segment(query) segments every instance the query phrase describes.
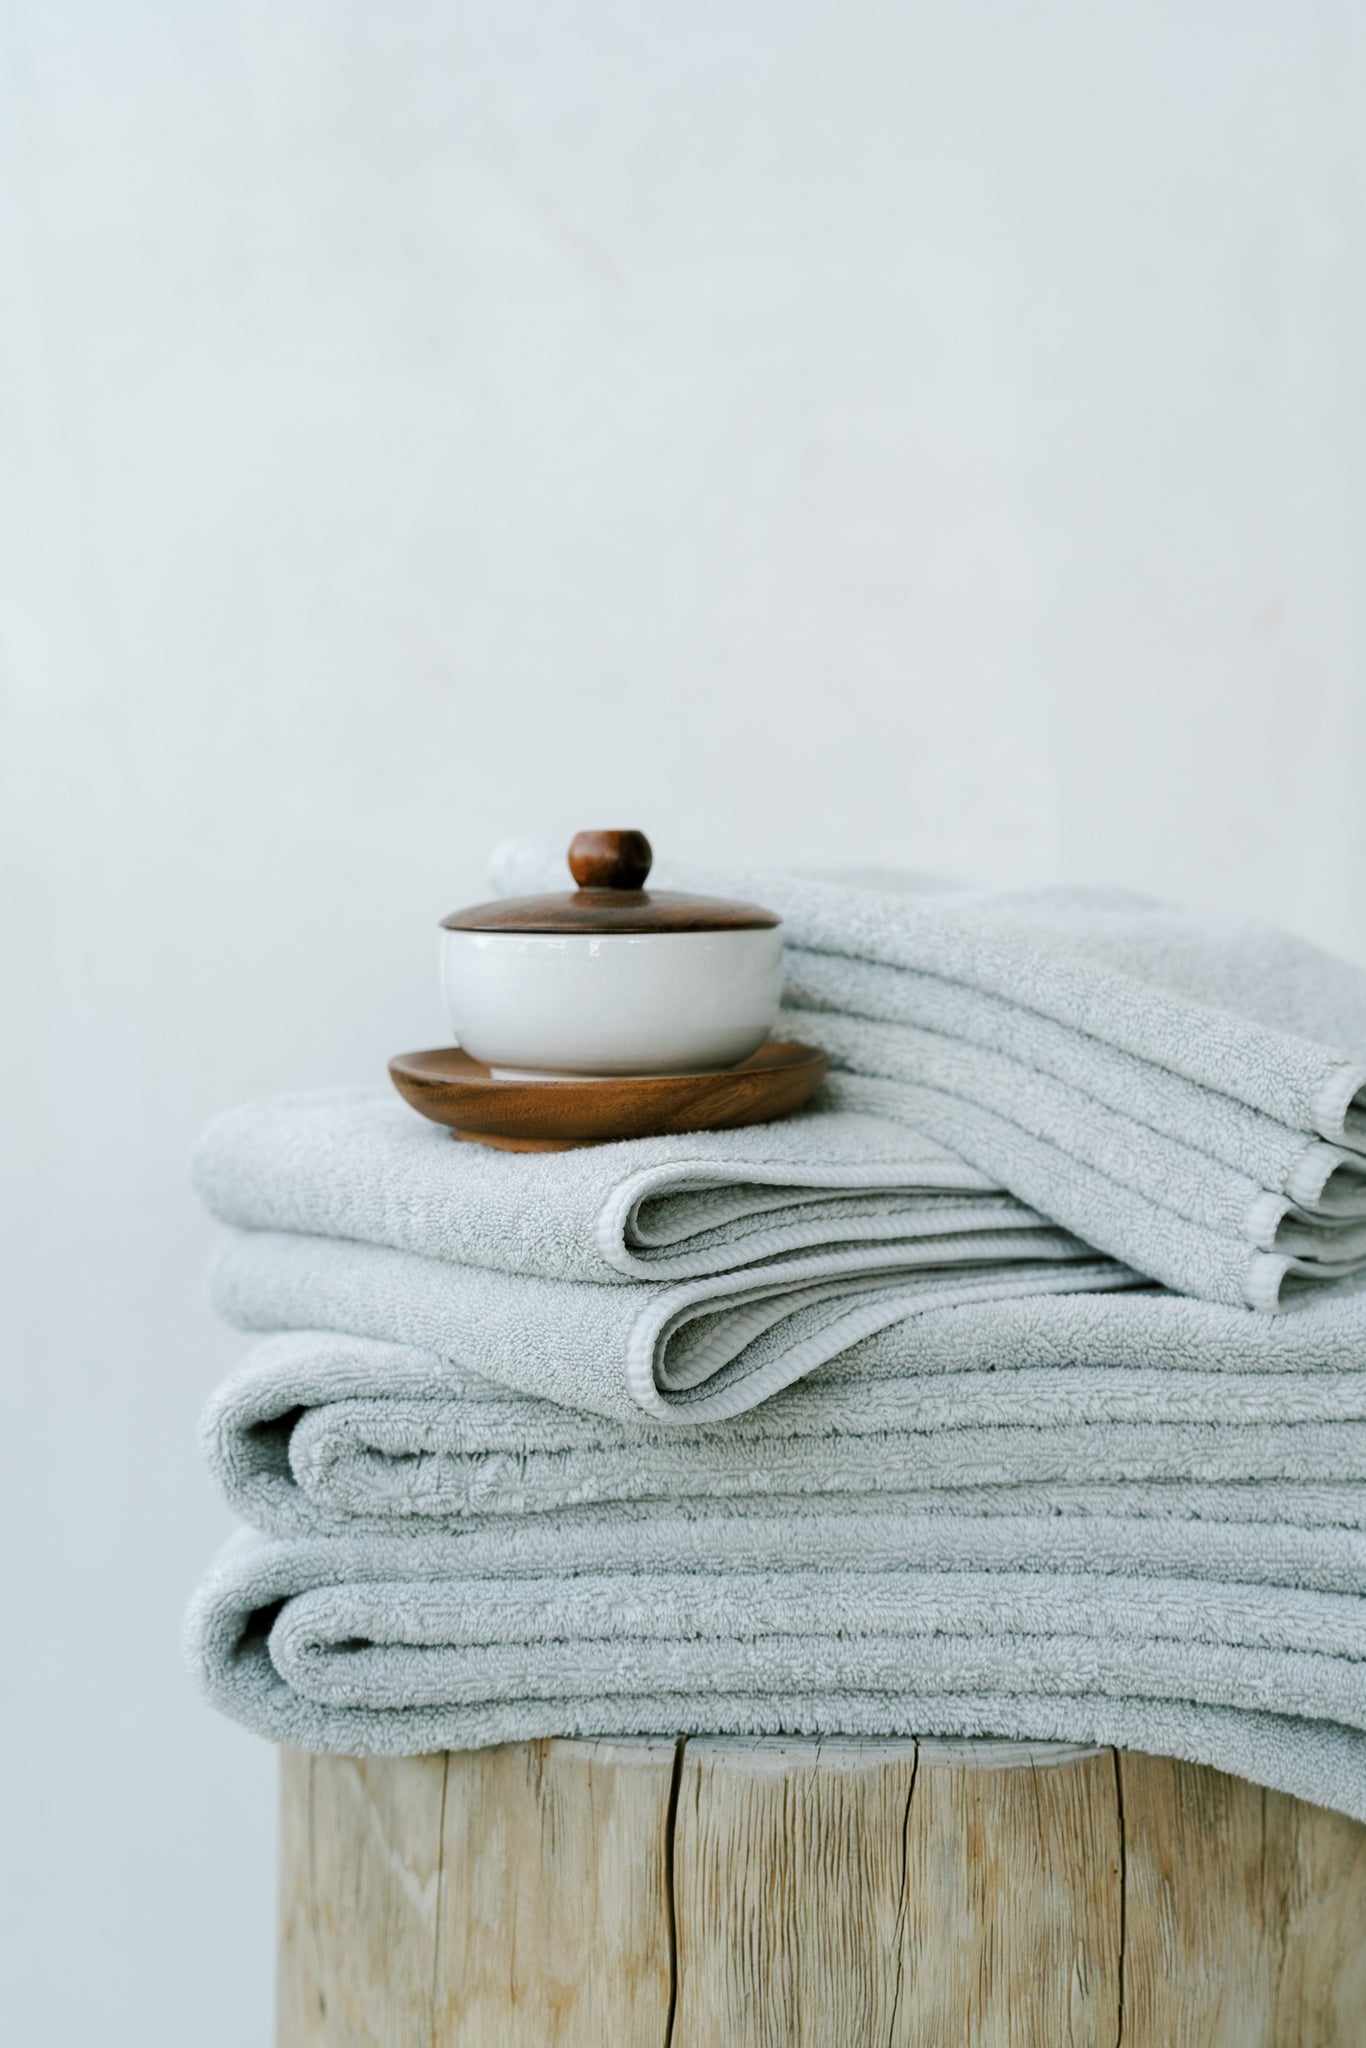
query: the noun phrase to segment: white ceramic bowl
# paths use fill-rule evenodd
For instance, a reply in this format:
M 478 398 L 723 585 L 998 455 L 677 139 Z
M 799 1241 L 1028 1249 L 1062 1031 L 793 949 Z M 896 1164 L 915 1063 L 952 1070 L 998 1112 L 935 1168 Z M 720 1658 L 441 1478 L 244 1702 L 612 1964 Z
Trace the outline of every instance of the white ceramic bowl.
M 771 1034 L 783 987 L 779 926 L 694 932 L 597 934 L 443 929 L 440 963 L 443 999 L 456 1042 L 473 1057 L 496 1067 L 537 1071 L 613 1075 L 713 1070 L 733 1065 L 758 1049 Z

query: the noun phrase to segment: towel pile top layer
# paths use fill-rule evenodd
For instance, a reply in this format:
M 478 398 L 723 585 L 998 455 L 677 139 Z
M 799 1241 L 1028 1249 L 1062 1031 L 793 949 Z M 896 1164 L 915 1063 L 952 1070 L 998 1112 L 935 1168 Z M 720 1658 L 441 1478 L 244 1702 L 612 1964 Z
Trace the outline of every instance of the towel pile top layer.
M 1278 930 L 1106 890 L 983 891 L 899 874 L 836 878 L 781 870 L 715 871 L 661 866 L 661 886 L 742 890 L 781 914 L 786 948 L 788 1032 L 824 1047 L 838 1067 L 884 1081 L 877 1105 L 933 1136 L 1058 1224 L 1171 1288 L 1217 1301 L 1271 1310 L 1291 1292 L 1360 1268 L 1366 1257 L 1366 972 Z M 548 886 L 562 865 L 555 849 L 513 841 L 494 857 L 495 881 L 508 894 Z

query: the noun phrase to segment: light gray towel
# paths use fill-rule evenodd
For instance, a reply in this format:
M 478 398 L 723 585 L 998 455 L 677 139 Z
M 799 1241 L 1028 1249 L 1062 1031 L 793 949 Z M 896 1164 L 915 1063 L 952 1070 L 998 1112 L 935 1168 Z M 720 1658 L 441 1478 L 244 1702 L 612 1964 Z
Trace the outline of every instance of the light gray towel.
M 351 1088 L 273 1098 L 226 1112 L 210 1122 L 192 1154 L 193 1183 L 211 1213 L 233 1226 L 354 1240 L 523 1276 L 614 1284 L 705 1277 L 796 1254 L 882 1246 L 978 1230 L 1041 1232 L 1047 1222 L 934 1141 L 895 1120 L 847 1111 L 810 1112 L 762 1126 L 586 1147 L 556 1154 L 513 1154 L 453 1140 L 448 1131 L 417 1116 L 391 1089 Z
M 813 1112 L 763 1127 L 524 1156 L 456 1142 L 383 1090 L 343 1090 L 258 1103 L 216 1118 L 195 1150 L 194 1180 L 210 1211 L 247 1232 L 219 1260 L 213 1290 L 224 1315 L 248 1328 L 312 1325 L 419 1342 L 481 1361 L 487 1373 L 556 1401 L 626 1416 L 640 1407 L 663 1418 L 719 1419 L 754 1404 L 876 1328 L 923 1305 L 1021 1290 L 1127 1286 L 1135 1276 L 1094 1254 L 904 1123 L 841 1110 Z
M 308 1330 L 266 1339 L 212 1396 L 202 1424 L 203 1451 L 229 1502 L 253 1525 L 279 1534 L 455 1525 L 468 1516 L 549 1510 L 586 1502 L 812 1495 L 877 1495 L 938 1488 L 1144 1484 L 1162 1511 L 1261 1519 L 1249 1500 L 1320 1488 L 1334 1515 L 1366 1502 L 1366 1297 L 1320 1299 L 1273 1321 L 1161 1293 L 1029 1297 L 926 1310 L 863 1339 L 818 1373 L 731 1421 L 726 1428 L 615 1421 L 520 1394 L 433 1350 Z M 1181 1482 L 1205 1503 L 1188 1509 Z
M 876 1514 L 799 1500 L 771 1503 L 765 1514 L 697 1503 L 694 1512 L 605 1508 L 473 1525 L 458 1536 L 243 1539 L 230 1547 L 198 1592 L 187 1622 L 187 1654 L 204 1692 L 219 1707 L 269 1737 L 319 1751 L 408 1754 L 551 1735 L 673 1732 L 970 1733 L 1096 1741 L 1192 1758 L 1366 1819 L 1366 1603 L 1350 1594 L 1285 1586 L 1257 1565 L 1276 1545 L 1255 1525 L 1240 1538 L 1249 1577 L 1176 1576 L 1166 1525 L 1035 1517 L 1028 1528 L 976 1523 L 978 1564 L 944 1568 L 969 1534 L 895 1506 Z M 1302 1537 L 1327 1560 L 1363 1539 L 1332 1530 Z
M 814 1569 L 886 1552 L 887 1531 L 916 1531 L 920 1564 L 937 1568 L 1092 1569 L 1103 1551 L 1110 1570 L 1130 1569 L 1135 1547 L 1164 1573 L 1358 1593 L 1366 1589 L 1366 1485 L 1361 1442 L 1327 1462 L 1354 1477 L 1196 1477 L 1212 1439 L 1174 1417 L 1165 1478 L 1094 1472 L 1082 1426 L 1073 1426 L 1070 1456 L 1054 1457 L 1059 1431 L 1037 1432 L 1032 1460 L 1014 1459 L 1016 1471 L 1042 1468 L 1047 1476 L 970 1484 L 918 1485 L 886 1455 L 893 1432 L 822 1439 L 801 1433 L 752 1444 L 743 1461 L 730 1437 L 702 1434 L 695 1449 L 719 1452 L 711 1465 L 675 1434 L 646 1457 L 646 1485 L 634 1476 L 613 1425 L 584 1418 L 586 1440 L 532 1449 L 515 1413 L 520 1399 L 452 1401 L 466 1432 L 427 1433 L 432 1415 L 400 1390 L 385 1399 L 321 1402 L 294 1418 L 281 1405 L 290 1388 L 304 1396 L 322 1378 L 322 1352 L 313 1338 L 314 1356 L 259 1353 L 204 1417 L 208 1459 L 227 1500 L 258 1529 L 278 1536 L 447 1535 L 461 1539 L 466 1569 L 497 1576 L 500 1558 L 537 1572 L 553 1569 L 560 1524 L 599 1531 L 598 1568 L 625 1569 L 640 1558 L 641 1531 L 651 1529 L 649 1555 L 663 1566 L 722 1570 L 756 1557 L 747 1546 L 802 1499 L 791 1552 Z M 1234 1426 L 1217 1441 L 1234 1471 L 1265 1462 L 1266 1434 L 1241 1455 Z M 724 1561 L 701 1549 L 710 1531 L 726 1540 Z M 401 1373 L 403 1361 L 375 1356 L 367 1364 Z M 423 1370 L 421 1353 L 407 1355 L 413 1382 Z M 357 1382 L 366 1369 L 359 1351 L 351 1363 Z
M 1061 1233 L 1041 1229 L 967 1232 L 810 1254 L 667 1286 L 646 1281 L 616 1286 L 521 1276 L 346 1240 L 269 1231 L 238 1232 L 220 1251 L 210 1272 L 211 1298 L 225 1320 L 244 1330 L 325 1329 L 424 1347 L 478 1366 L 490 1378 L 569 1407 L 627 1419 L 645 1412 L 664 1422 L 718 1422 L 749 1409 L 871 1334 L 931 1307 L 1063 1289 L 1106 1289 L 1136 1284 L 1133 1275 Z
M 728 873 L 674 867 L 660 882 L 755 896 L 783 916 L 787 946 L 787 1031 L 823 1046 L 838 1063 L 898 1085 L 877 1098 L 846 1097 L 907 1118 L 1064 1226 L 1170 1286 L 1222 1302 L 1272 1310 L 1287 1293 L 1358 1267 L 1366 1256 L 1366 973 L 1272 928 L 1174 909 L 1118 890 L 991 892 L 887 874 L 862 882 L 772 869 Z M 505 894 L 554 885 L 563 868 L 558 849 L 514 841 L 494 855 L 494 882 Z

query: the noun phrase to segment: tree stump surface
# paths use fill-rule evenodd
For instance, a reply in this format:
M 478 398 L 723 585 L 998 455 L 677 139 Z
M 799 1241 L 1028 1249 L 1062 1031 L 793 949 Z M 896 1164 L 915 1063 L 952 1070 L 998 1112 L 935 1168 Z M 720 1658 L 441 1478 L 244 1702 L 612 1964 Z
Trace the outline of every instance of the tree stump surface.
M 1203 1767 L 1112 1750 L 1023 1743 L 689 1738 L 542 1742 L 396 1761 L 283 1755 L 278 2048 L 816 2048 L 1328 2048 L 1366 2045 L 1366 1826 Z

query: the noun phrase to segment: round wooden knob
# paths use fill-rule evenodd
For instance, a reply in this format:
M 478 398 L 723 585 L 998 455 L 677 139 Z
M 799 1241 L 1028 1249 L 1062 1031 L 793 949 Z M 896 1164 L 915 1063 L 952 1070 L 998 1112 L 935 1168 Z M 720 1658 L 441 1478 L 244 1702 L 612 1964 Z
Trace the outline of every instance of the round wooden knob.
M 652 849 L 646 836 L 638 830 L 598 830 L 578 832 L 570 845 L 567 862 L 579 888 L 590 889 L 638 890 L 643 887 L 652 865 Z

